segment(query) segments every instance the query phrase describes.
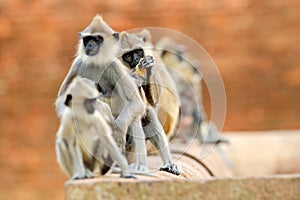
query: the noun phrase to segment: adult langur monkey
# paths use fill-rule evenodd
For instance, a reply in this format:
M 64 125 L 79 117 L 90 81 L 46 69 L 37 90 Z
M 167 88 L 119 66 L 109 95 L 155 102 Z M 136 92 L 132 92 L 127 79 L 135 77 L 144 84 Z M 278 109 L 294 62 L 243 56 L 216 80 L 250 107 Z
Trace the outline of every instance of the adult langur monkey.
M 163 37 L 157 42 L 155 47 L 156 51 L 160 56 L 162 60 L 166 65 L 170 67 L 169 71 L 176 83 L 177 88 L 180 95 L 180 99 L 182 103 L 182 113 L 181 124 L 182 132 L 178 134 L 185 141 L 187 140 L 187 136 L 191 136 L 195 134 L 199 128 L 199 124 L 202 124 L 206 119 L 206 114 L 204 110 L 202 98 L 202 78 L 200 74 L 197 70 L 197 67 L 201 64 L 187 52 L 187 49 L 184 45 L 177 43 L 168 37 Z
M 60 126 L 57 132 L 56 147 L 57 160 L 61 168 L 73 179 L 93 178 L 93 173 L 96 161 L 99 165 L 101 174 L 105 174 L 110 168 L 114 161 L 119 165 L 122 171 L 120 176 L 128 178 L 131 177 L 126 159 L 122 154 L 115 141 L 112 135 L 113 118 L 109 106 L 98 99 L 99 93 L 96 89 L 96 85 L 91 81 L 87 79 L 84 80 L 79 77 L 75 77 L 62 97 L 64 100 L 65 108 L 62 113 Z
M 98 83 L 99 90 L 108 98 L 112 112 L 116 119 L 114 124 L 115 130 L 114 136 L 119 146 L 124 150 L 125 140 L 127 131 L 130 125 L 130 139 L 131 137 L 130 143 L 133 147 L 136 159 L 135 163 L 129 164 L 130 171 L 140 173 L 148 171 L 146 160 L 146 156 L 145 135 L 142 128 L 141 122 L 141 118 L 145 110 L 145 105 L 140 95 L 137 87 L 134 81 L 125 70 L 125 68 L 119 60 L 115 59 L 119 49 L 118 43 L 119 35 L 106 24 L 100 16 L 96 16 L 88 27 L 84 31 L 79 34 L 81 39 L 79 45 L 77 55 L 69 72 L 60 89 L 59 96 L 66 90 L 74 74 L 90 79 Z M 180 168 L 173 164 L 170 159 L 163 159 L 165 165 L 160 169 L 175 174 L 180 174 Z M 162 140 L 156 140 L 155 146 L 165 147 L 161 145 Z M 57 103 L 57 108 L 59 114 L 61 109 L 60 103 Z
M 163 162 L 163 167 L 160 168 L 160 170 L 169 172 L 178 175 L 181 173 L 181 167 L 178 165 L 172 162 L 172 159 L 169 146 L 169 142 L 161 124 L 158 119 L 157 114 L 153 106 L 148 102 L 153 102 L 150 86 L 150 82 L 149 81 L 152 74 L 152 68 L 155 62 L 152 56 L 147 55 L 142 58 L 136 67 L 128 72 L 136 79 L 136 83 L 139 88 L 141 95 L 145 101 L 147 106 L 145 115 L 142 118 L 142 124 L 146 139 L 150 141 L 158 151 Z M 128 152 L 130 152 L 130 136 L 127 142 Z M 127 157 L 131 162 L 130 153 Z
M 149 78 L 149 82 L 143 86 L 147 99 L 148 103 L 153 106 L 157 114 L 159 122 L 160 122 L 168 139 L 173 137 L 177 129 L 180 112 L 180 102 L 178 93 L 175 84 L 168 71 L 167 68 L 153 49 L 153 45 L 151 43 L 151 33 L 145 29 L 137 33 L 133 33 L 121 32 L 121 54 L 120 59 L 128 69 L 134 69 L 139 62 L 146 56 L 152 56 L 155 62 L 151 70 L 151 74 Z
M 170 72 L 173 76 L 176 82 L 176 85 L 180 94 L 181 99 L 182 103 L 182 119 L 186 117 L 186 116 L 193 117 L 193 120 L 191 124 L 185 126 L 183 132 L 187 134 L 187 130 L 192 130 L 196 131 L 199 139 L 202 144 L 208 143 L 212 143 L 216 144 L 217 151 L 219 152 L 222 158 L 229 168 L 233 166 L 231 162 L 220 145 L 220 143 L 228 143 L 229 140 L 221 136 L 220 132 L 214 122 L 207 120 L 207 119 L 203 103 L 202 82 L 202 78 L 198 70 L 200 62 L 191 55 L 186 46 L 179 43 L 168 37 L 162 37 L 156 44 L 156 50 L 165 64 L 170 67 Z M 195 105 L 199 106 L 195 110 Z M 182 76 L 176 76 L 176 73 Z M 195 99 L 193 94 L 197 97 Z
M 200 74 L 197 69 L 201 63 L 193 57 L 187 50 L 185 46 L 176 42 L 168 37 L 163 37 L 157 42 L 156 46 L 156 50 L 165 64 L 171 68 L 170 73 L 178 73 L 182 76 L 176 76 L 176 74 L 172 75 L 176 81 L 178 90 L 180 94 L 183 103 L 183 111 L 186 110 L 187 112 L 182 114 L 190 115 L 193 116 L 195 125 L 193 126 L 198 126 L 200 123 L 200 138 L 201 142 L 206 143 L 213 143 L 228 142 L 226 139 L 219 137 L 219 132 L 213 122 L 208 122 L 203 104 L 202 83 L 202 78 Z M 194 99 L 190 93 L 195 93 L 196 99 Z M 199 108 L 196 110 L 194 105 L 198 104 Z M 207 131 L 211 133 L 207 135 Z M 208 131 L 207 128 L 212 128 Z
M 110 28 L 107 23 L 103 20 L 101 16 L 97 15 L 92 21 L 90 25 L 86 27 L 83 31 L 79 33 L 80 40 L 78 46 L 77 54 L 69 71 L 60 88 L 56 104 L 56 108 L 59 116 L 61 116 L 65 107 L 59 100 L 61 95 L 65 93 L 73 78 L 77 75 L 91 80 L 98 83 L 98 87 L 105 96 L 110 99 L 110 106 L 112 113 L 115 118 L 114 125 L 114 133 L 115 139 L 119 147 L 124 151 L 125 147 L 126 135 L 129 124 L 132 131 L 132 142 L 136 160 L 136 162 L 130 165 L 130 171 L 144 173 L 142 172 L 148 171 L 146 160 L 146 150 L 145 137 L 141 123 L 141 118 L 145 111 L 145 105 L 140 95 L 137 87 L 134 81 L 125 70 L 124 67 L 120 61 L 116 59 L 116 56 L 119 51 L 119 46 L 118 42 L 119 38 L 119 34 Z

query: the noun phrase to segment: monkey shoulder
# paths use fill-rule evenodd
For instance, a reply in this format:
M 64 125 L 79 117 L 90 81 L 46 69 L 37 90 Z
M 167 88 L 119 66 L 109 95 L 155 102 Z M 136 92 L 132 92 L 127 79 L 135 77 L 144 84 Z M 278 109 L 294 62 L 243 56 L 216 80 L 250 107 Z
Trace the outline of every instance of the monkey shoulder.
M 72 121 L 73 116 L 71 108 L 67 107 L 65 107 L 63 112 L 62 115 L 61 119 L 62 123 L 67 124 L 71 123 Z

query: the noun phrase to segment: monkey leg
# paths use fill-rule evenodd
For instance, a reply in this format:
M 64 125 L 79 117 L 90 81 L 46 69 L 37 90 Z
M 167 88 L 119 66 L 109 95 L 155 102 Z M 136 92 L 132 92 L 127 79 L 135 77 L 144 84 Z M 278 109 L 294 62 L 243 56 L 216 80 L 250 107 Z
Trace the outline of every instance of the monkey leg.
M 101 143 L 101 145 L 103 144 L 105 149 L 107 150 L 109 157 L 105 159 L 109 163 L 101 163 L 104 164 L 112 164 L 112 160 L 116 162 L 119 166 L 121 169 L 121 176 L 127 178 L 133 178 L 133 177 L 130 173 L 128 168 L 128 164 L 126 159 L 119 149 L 111 133 L 112 132 L 110 128 L 102 116 L 97 112 L 95 115 L 96 115 L 94 124 L 99 137 L 99 139 Z M 101 152 L 104 152 L 99 149 L 98 149 L 96 155 L 98 160 L 101 161 L 99 160 L 105 161 L 100 157 L 102 157 Z M 106 173 L 103 171 L 101 171 L 101 173 Z M 104 147 L 100 147 L 98 148 L 103 148 Z M 105 168 L 102 169 L 106 170 Z M 106 166 L 109 167 L 111 166 Z
M 67 143 L 66 139 L 60 138 L 58 138 L 57 137 L 55 147 L 56 145 L 56 150 L 57 160 L 60 166 L 63 170 L 65 172 L 71 177 L 73 174 L 74 173 L 74 169 L 72 163 L 72 158 L 68 143 Z
M 58 161 L 61 167 L 71 178 L 72 179 L 81 179 L 85 178 L 90 177 L 92 173 L 90 170 L 86 169 L 83 162 L 82 155 L 81 151 L 78 145 L 76 140 L 72 142 L 72 141 L 67 142 L 67 140 L 65 139 L 57 139 L 56 144 L 56 150 Z
M 143 130 L 142 127 L 140 118 L 138 118 L 134 120 L 131 126 L 131 132 L 128 133 L 131 134 L 132 140 L 132 144 L 136 160 L 136 162 L 129 165 L 129 168 L 131 172 L 136 173 L 144 173 L 149 171 L 147 165 L 146 159 L 147 153 L 146 148 L 145 135 Z
M 148 107 L 146 113 L 146 121 L 144 125 L 144 131 L 146 135 L 146 136 L 155 147 L 158 151 L 163 162 L 163 167 L 160 168 L 160 170 L 169 172 L 173 174 L 178 175 L 181 173 L 181 168 L 180 166 L 173 163 L 172 164 L 172 159 L 168 142 L 166 135 L 164 132 L 162 125 L 161 125 L 153 108 L 152 107 Z
M 74 169 L 74 173 L 71 179 L 82 179 L 87 178 L 86 173 L 87 172 L 88 172 L 85 167 L 83 161 L 83 156 L 77 140 L 76 138 L 75 143 L 70 149 L 72 153 L 70 154 L 73 155 L 73 159 L 72 157 Z

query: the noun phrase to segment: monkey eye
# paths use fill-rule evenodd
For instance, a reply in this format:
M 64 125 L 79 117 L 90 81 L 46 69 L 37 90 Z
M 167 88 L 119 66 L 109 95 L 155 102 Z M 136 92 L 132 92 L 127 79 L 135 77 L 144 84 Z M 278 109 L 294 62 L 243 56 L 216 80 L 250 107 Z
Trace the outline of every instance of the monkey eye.
M 93 41 L 99 44 L 100 43 L 102 43 L 104 39 L 103 38 L 101 35 L 98 35 L 94 36 L 87 36 L 83 37 L 83 41 L 85 46 L 88 42 L 92 40 Z
M 95 36 L 94 38 L 97 43 L 102 42 L 103 42 L 103 37 L 100 35 Z
M 144 57 L 144 53 L 143 49 L 137 49 L 136 51 L 136 55 L 137 53 L 140 57 Z
M 131 55 L 129 54 L 125 54 L 123 58 L 127 61 L 130 61 L 131 59 Z

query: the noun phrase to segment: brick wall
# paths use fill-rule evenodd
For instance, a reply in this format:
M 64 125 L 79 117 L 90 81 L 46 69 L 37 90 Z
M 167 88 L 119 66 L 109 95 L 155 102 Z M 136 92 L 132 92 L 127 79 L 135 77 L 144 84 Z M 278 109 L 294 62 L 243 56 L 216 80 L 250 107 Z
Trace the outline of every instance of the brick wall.
M 300 70 L 298 65 L 300 49 L 300 23 L 299 2 L 295 0 L 288 1 L 276 0 L 271 2 L 255 0 L 221 0 L 216 4 L 209 0 L 192 0 L 186 1 L 156 0 L 141 2 L 137 0 L 121 1 L 117 0 L 103 1 L 92 0 L 88 2 L 75 0 L 30 1 L 14 0 L 1 0 L 0 5 L 0 132 L 1 157 L 0 166 L 2 173 L 0 188 L 8 191 L 0 195 L 10 194 L 23 199 L 55 199 L 62 194 L 63 182 L 67 179 L 59 170 L 55 162 L 54 146 L 55 134 L 59 122 L 55 113 L 53 104 L 58 88 L 70 66 L 77 41 L 77 32 L 83 29 L 97 12 L 102 14 L 112 27 L 119 31 L 137 27 L 156 26 L 174 29 L 186 34 L 198 41 L 208 52 L 216 63 L 223 77 L 226 89 L 228 105 L 224 130 L 292 129 L 300 129 L 300 108 L 299 104 Z M 209 112 L 209 97 L 206 91 L 205 103 Z

